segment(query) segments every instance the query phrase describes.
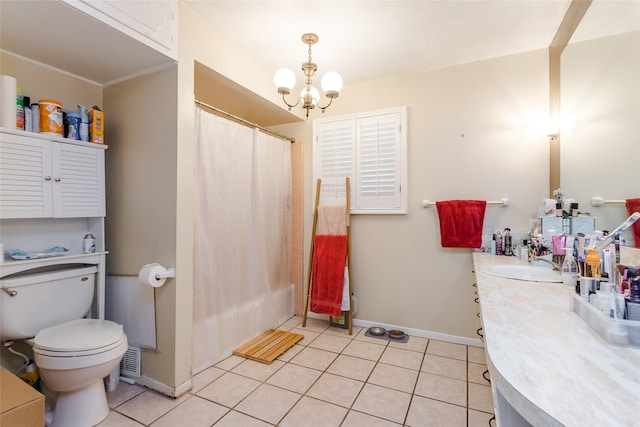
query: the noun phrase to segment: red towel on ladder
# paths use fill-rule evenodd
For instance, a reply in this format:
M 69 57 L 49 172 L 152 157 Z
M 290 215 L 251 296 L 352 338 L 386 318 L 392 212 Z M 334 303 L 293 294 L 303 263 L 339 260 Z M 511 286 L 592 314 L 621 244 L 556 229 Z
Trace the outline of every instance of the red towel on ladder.
M 452 200 L 450 201 L 438 201 L 436 204 L 439 216 L 441 239 L 441 247 L 447 247 L 478 248 L 482 246 L 482 232 L 486 205 L 486 201 L 482 200 Z
M 314 242 L 312 268 L 312 284 L 310 310 L 316 313 L 325 314 L 335 317 L 341 317 L 341 305 L 343 293 L 345 267 L 347 251 L 347 235 L 314 235 Z
M 633 199 L 626 199 L 626 203 L 627 210 L 630 216 L 635 212 L 640 212 L 640 198 Z M 636 221 L 632 226 L 633 234 L 634 239 L 636 248 L 640 248 L 640 221 Z

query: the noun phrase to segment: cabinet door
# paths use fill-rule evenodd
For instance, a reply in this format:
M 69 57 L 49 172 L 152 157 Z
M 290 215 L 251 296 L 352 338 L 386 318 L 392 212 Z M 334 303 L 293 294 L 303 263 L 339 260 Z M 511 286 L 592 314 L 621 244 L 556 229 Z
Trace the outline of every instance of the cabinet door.
M 151 47 L 173 59 L 177 59 L 178 2 L 163 0 L 146 0 L 142 1 L 122 0 L 62 0 L 89 15 L 117 29 L 131 37 Z
M 51 142 L 15 135 L 0 134 L 0 218 L 28 218 L 49 217 L 53 216 L 52 193 Z
M 58 217 L 105 217 L 104 151 L 87 146 L 67 144 L 53 144 L 52 150 L 53 184 L 53 216 Z

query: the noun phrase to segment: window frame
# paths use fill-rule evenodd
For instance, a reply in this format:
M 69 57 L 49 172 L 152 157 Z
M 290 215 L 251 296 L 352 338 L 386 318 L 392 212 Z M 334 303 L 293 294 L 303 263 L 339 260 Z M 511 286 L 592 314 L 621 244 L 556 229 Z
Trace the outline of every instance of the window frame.
M 407 107 L 405 106 L 313 120 L 313 161 L 312 174 L 314 186 L 312 200 L 315 200 L 316 184 L 318 178 L 322 179 L 321 204 L 335 204 L 344 202 L 344 189 L 340 190 L 341 181 L 345 175 L 346 162 L 350 161 L 351 205 L 351 214 L 406 214 L 408 189 L 407 178 Z M 397 126 L 396 132 L 389 142 L 393 142 L 393 154 L 388 159 L 393 162 L 393 177 L 395 189 L 391 195 L 370 198 L 363 196 L 362 189 L 362 130 L 365 125 L 387 123 L 394 121 Z M 323 153 L 323 148 L 343 158 L 323 163 L 327 158 Z M 337 140 L 323 140 L 328 143 L 323 147 L 321 136 L 331 131 Z M 322 166 L 330 170 L 332 176 L 328 177 Z M 333 193 L 333 197 L 326 196 L 327 191 Z M 346 147 L 350 143 L 350 150 Z M 380 189 L 379 185 L 373 189 Z M 380 172 L 384 170 L 375 169 Z

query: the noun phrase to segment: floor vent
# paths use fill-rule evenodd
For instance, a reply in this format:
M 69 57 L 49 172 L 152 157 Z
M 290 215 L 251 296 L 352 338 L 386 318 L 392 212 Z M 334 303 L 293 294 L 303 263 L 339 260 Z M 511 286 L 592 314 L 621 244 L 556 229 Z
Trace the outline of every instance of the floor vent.
M 132 377 L 140 377 L 140 367 L 141 351 L 139 347 L 129 346 L 122 359 L 120 363 L 120 371 L 121 375 Z

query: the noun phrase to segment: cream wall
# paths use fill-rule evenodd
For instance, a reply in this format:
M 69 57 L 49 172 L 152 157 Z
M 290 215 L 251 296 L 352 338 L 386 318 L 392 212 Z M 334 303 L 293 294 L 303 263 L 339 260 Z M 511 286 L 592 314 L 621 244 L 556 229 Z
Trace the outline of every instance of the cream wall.
M 445 335 L 464 341 L 477 338 L 476 330 L 479 326 L 474 295 L 471 251 L 467 249 L 441 249 L 438 216 L 435 208 L 423 209 L 420 200 L 475 199 L 496 200 L 506 196 L 512 200 L 509 208 L 488 207 L 485 216 L 486 239 L 495 230 L 510 226 L 517 236 L 525 232 L 529 218 L 535 217 L 540 200 L 547 194 L 549 167 L 549 143 L 540 126 L 548 116 L 548 53 L 542 50 L 464 65 L 426 73 L 346 87 L 325 115 L 313 112 L 315 118 L 407 105 L 408 109 L 408 198 L 409 212 L 405 215 L 356 215 L 352 217 L 353 288 L 358 301 L 357 319 L 400 326 Z M 305 261 L 308 257 L 313 207 L 311 173 L 311 118 L 303 125 L 278 126 L 279 131 L 294 136 L 305 145 Z
M 106 226 L 107 268 L 107 275 L 136 276 L 144 264 L 156 262 L 166 266 L 176 266 L 176 165 L 177 90 L 176 86 L 177 68 L 173 68 L 136 78 L 105 88 L 105 138 L 109 145 L 106 156 L 107 208 Z M 157 350 L 143 350 L 141 358 L 141 374 L 168 385 L 179 385 L 188 379 L 189 370 L 176 363 L 183 351 L 175 349 L 181 338 L 176 333 L 178 311 L 176 302 L 183 289 L 189 290 L 188 283 L 180 280 L 181 273 L 176 280 L 168 280 L 163 287 L 155 289 Z
M 640 196 L 640 144 L 638 137 L 640 130 L 640 31 L 595 40 L 570 44 L 562 54 L 562 71 L 561 116 L 566 123 L 561 130 L 561 186 L 567 197 L 576 199 L 581 209 L 592 212 L 596 217 L 596 228 L 610 230 L 621 223 L 628 215 L 625 206 L 621 204 L 595 208 L 590 205 L 591 197 L 598 196 L 607 199 L 622 200 Z

